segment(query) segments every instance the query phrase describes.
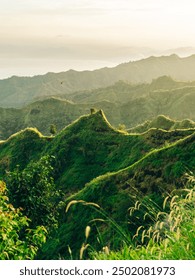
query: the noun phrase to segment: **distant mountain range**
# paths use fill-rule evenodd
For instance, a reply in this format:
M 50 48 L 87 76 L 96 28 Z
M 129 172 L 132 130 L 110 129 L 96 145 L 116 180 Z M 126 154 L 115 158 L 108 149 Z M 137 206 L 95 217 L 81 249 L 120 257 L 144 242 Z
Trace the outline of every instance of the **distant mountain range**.
M 91 108 L 103 109 L 106 114 L 108 119 L 113 126 L 118 127 L 121 123 L 128 129 L 141 124 L 147 120 L 151 120 L 159 115 L 165 115 L 174 119 L 179 120 L 188 119 L 195 120 L 195 82 L 178 82 L 167 76 L 163 76 L 153 80 L 151 83 L 137 84 L 131 84 L 120 81 L 108 87 L 91 90 L 85 90 L 71 94 L 57 95 L 54 97 L 42 97 L 37 101 L 27 105 L 22 108 L 0 108 L 0 139 L 5 139 L 14 133 L 27 127 L 37 127 L 42 133 L 46 135 L 50 134 L 50 125 L 53 124 L 56 126 L 58 132 L 63 128 L 81 116 L 89 113 Z M 148 129 L 152 126 L 148 125 Z M 138 133 L 142 130 L 138 129 Z
M 92 71 L 80 71 L 69 70 L 69 71 L 56 74 L 50 73 L 41 76 L 27 77 L 18 77 L 14 76 L 8 79 L 0 80 L 0 107 L 21 107 L 41 98 L 48 96 L 72 94 L 77 91 L 89 90 L 107 87 L 112 85 L 120 80 L 130 83 L 151 83 L 152 80 L 165 75 L 170 76 L 174 79 L 180 81 L 195 81 L 195 55 L 185 58 L 181 58 L 176 55 L 169 55 L 171 56 L 151 57 L 137 61 L 125 63 L 119 65 L 113 68 L 104 68 Z

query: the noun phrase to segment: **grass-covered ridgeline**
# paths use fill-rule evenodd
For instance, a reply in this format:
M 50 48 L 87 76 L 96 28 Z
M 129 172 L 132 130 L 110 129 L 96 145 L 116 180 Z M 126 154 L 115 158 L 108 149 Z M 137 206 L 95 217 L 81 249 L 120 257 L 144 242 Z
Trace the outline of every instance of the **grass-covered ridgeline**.
M 118 254 L 132 246 L 137 250 L 137 246 L 147 246 L 147 240 L 138 234 L 138 238 L 134 237 L 139 227 L 144 236 L 150 228 L 156 225 L 158 212 L 166 212 L 168 216 L 172 210 L 169 204 L 163 209 L 163 201 L 168 196 L 169 200 L 186 185 L 186 180 L 184 174 L 195 171 L 195 135 L 193 127 L 189 129 L 165 130 L 158 128 L 152 128 L 143 133 L 131 133 L 113 128 L 107 120 L 102 110 L 96 112 L 93 109 L 90 115 L 85 115 L 66 127 L 56 135 L 45 137 L 36 129 L 28 128 L 15 134 L 6 140 L 0 142 L 0 179 L 6 181 L 10 200 L 15 208 L 23 207 L 23 214 L 30 218 L 29 226 L 33 228 L 44 225 L 47 230 L 47 239 L 34 257 L 40 259 L 102 258 L 102 249 Z M 90 234 L 85 234 L 90 228 Z
M 168 145 L 193 133 L 194 129 L 180 130 L 167 132 L 159 129 L 152 129 L 142 134 L 129 134 L 125 132 L 114 129 L 108 122 L 103 112 L 99 111 L 94 114 L 83 116 L 61 131 L 54 137 L 45 137 L 38 132 L 37 129 L 26 129 L 12 136 L 8 140 L 0 142 L 0 170 L 2 178 L 6 177 L 6 172 L 11 171 L 19 165 L 19 169 L 23 169 L 32 161 L 38 161 L 42 156 L 49 155 L 55 157 L 54 168 L 54 176 L 57 184 L 64 192 L 70 194 L 82 188 L 88 182 L 94 178 L 107 172 L 117 171 L 131 165 L 140 159 L 153 149 L 159 148 Z
M 182 176 L 188 170 L 193 170 L 195 165 L 195 149 L 194 134 L 169 146 L 154 150 L 130 166 L 117 172 L 109 173 L 94 179 L 83 188 L 76 194 L 71 196 L 65 201 L 64 208 L 72 201 L 80 201 L 80 203 L 74 203 L 67 213 L 61 217 L 61 225 L 58 230 L 46 244 L 43 249 L 42 257 L 51 258 L 56 253 L 63 258 L 69 258 L 69 247 L 71 248 L 74 258 L 79 258 L 79 249 L 84 241 L 84 232 L 87 225 L 91 225 L 91 234 L 89 238 L 89 242 L 96 251 L 108 245 L 112 250 L 120 248 L 123 242 L 121 238 L 121 229 L 119 233 L 116 224 L 124 231 L 123 236 L 129 236 L 130 241 L 138 227 L 144 225 L 147 229 L 153 224 L 155 215 L 160 211 L 163 211 L 163 201 L 167 195 L 176 189 L 183 188 L 185 179 L 182 183 Z M 130 210 L 138 200 L 141 206 L 131 217 Z M 150 215 L 145 216 L 148 205 L 151 205 Z M 89 203 L 96 203 L 99 207 L 92 205 Z M 73 241 L 67 244 L 67 240 Z

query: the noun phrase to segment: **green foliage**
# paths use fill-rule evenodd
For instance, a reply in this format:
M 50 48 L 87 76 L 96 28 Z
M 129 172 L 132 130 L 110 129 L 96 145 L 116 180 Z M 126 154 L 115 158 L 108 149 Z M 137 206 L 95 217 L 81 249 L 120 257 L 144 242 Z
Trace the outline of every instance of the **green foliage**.
M 46 236 L 47 230 L 42 226 L 40 226 L 35 229 L 29 229 L 29 222 L 30 221 L 27 217 L 23 215 L 22 211 L 18 208 L 14 208 L 13 204 L 10 204 L 7 195 L 7 190 L 5 184 L 0 180 L 0 260 L 16 260 L 33 259 L 36 255 L 38 250 L 46 240 Z
M 51 140 L 48 138 L 43 136 L 37 129 L 33 128 L 27 128 L 27 129 L 20 131 L 17 133 L 13 135 L 5 141 L 0 142 L 0 175 L 5 175 L 6 172 L 12 170 L 18 165 L 19 165 L 21 170 L 22 169 L 32 160 L 35 160 L 40 157 L 40 154 L 49 140 Z
M 21 171 L 17 168 L 13 171 L 9 173 L 7 180 L 9 187 L 9 196 L 11 200 L 15 207 L 22 207 L 24 212 L 31 220 L 31 226 L 34 227 L 38 225 L 43 225 L 49 228 L 54 226 L 57 222 L 57 211 L 56 209 L 58 201 L 59 193 L 56 189 L 52 176 L 53 168 L 51 164 L 54 158 L 48 156 L 44 156 L 37 162 L 33 162 L 29 164 L 26 168 Z

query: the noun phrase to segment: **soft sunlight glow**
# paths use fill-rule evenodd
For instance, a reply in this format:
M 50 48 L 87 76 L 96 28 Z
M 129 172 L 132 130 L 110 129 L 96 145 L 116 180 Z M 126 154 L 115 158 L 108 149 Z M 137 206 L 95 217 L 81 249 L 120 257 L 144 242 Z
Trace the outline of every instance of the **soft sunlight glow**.
M 70 60 L 74 61 L 73 66 L 78 69 L 83 69 L 79 62 L 76 66 L 75 60 L 82 61 L 85 69 L 95 67 L 100 67 L 104 64 L 109 66 L 121 62 L 144 57 L 151 54 L 158 54 L 167 49 L 173 49 L 191 47 L 195 46 L 195 9 L 194 1 L 190 0 L 100 0 L 27 0 L 1 0 L 0 23 L 1 28 L 0 33 L 1 42 L 0 47 L 0 56 L 2 68 L 0 73 L 1 77 L 12 74 L 12 70 L 8 66 L 14 58 L 18 64 L 21 59 L 21 64 L 16 66 L 24 69 L 24 74 L 30 74 L 31 63 L 33 59 L 41 60 L 45 60 L 50 68 L 48 71 L 66 70 L 71 65 Z M 36 71 L 41 71 L 41 65 Z M 60 59 L 59 68 L 57 65 Z M 63 62 L 65 67 L 61 67 Z

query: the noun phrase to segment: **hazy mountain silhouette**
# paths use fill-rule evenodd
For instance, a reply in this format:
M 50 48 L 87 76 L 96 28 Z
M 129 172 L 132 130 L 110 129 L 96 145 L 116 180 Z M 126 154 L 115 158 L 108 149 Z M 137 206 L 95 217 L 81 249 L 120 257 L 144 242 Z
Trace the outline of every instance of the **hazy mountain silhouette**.
M 141 83 L 150 82 L 154 79 L 164 75 L 170 76 L 174 79 L 181 81 L 188 81 L 195 80 L 195 55 L 185 58 L 181 58 L 176 55 L 169 55 L 171 56 L 151 57 L 137 61 L 125 63 L 119 65 L 113 68 L 104 68 L 92 71 L 78 71 L 70 70 L 66 72 L 58 73 L 49 73 L 45 75 L 30 77 L 16 77 L 16 76 L 6 79 L 0 81 L 0 107 L 20 107 L 42 97 L 49 96 L 67 94 L 78 91 L 95 89 L 109 86 L 121 80 L 131 83 Z

